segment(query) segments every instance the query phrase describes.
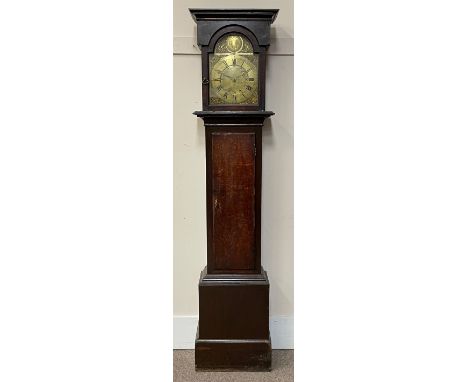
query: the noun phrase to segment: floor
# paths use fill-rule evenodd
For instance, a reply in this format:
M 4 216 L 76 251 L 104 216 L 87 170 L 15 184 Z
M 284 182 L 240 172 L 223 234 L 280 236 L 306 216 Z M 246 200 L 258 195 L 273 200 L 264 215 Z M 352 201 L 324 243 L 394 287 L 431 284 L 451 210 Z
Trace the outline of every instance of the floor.
M 293 350 L 273 350 L 272 355 L 272 372 L 195 372 L 194 354 L 194 350 L 174 350 L 173 359 L 173 370 L 174 382 L 262 382 L 293 382 Z

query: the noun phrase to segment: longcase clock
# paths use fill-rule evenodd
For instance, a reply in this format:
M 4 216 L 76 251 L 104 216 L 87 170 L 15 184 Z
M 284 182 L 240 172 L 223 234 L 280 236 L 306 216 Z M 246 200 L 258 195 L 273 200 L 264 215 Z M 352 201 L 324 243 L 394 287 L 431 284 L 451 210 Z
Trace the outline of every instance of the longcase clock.
M 207 265 L 201 272 L 199 283 L 199 320 L 195 346 L 195 364 L 197 370 L 221 369 L 234 370 L 271 370 L 271 342 L 269 328 L 269 281 L 261 263 L 261 189 L 262 167 L 262 130 L 265 119 L 273 115 L 272 111 L 265 111 L 265 86 L 266 52 L 270 42 L 270 26 L 278 14 L 278 9 L 189 9 L 197 25 L 197 41 L 202 53 L 202 90 L 203 110 L 193 113 L 204 120 L 206 151 Z

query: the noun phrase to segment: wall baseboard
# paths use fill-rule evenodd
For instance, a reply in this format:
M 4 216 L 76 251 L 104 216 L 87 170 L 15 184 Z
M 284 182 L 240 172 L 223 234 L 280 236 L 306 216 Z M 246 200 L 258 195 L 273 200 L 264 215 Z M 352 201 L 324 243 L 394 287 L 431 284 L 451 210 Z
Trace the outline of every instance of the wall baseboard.
M 294 349 L 294 320 L 293 316 L 270 316 L 270 332 L 273 349 Z M 173 316 L 173 349 L 194 349 L 195 339 L 198 320 L 198 316 Z

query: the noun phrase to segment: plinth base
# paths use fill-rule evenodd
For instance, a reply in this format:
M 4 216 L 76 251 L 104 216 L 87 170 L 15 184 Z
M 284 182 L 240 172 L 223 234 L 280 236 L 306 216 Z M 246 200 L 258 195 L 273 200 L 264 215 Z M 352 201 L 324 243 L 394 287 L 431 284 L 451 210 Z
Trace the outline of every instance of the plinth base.
M 206 268 L 202 271 L 199 283 L 199 321 L 195 346 L 195 358 L 196 370 L 238 370 L 271 371 L 271 344 L 269 328 L 269 283 L 266 272 L 262 269 L 261 274 L 206 274 Z
M 200 339 L 197 331 L 197 335 L 195 343 L 195 363 L 197 371 L 210 371 L 214 370 L 221 371 L 271 371 L 271 357 L 272 351 L 270 338 L 267 340 L 236 340 L 232 339 L 220 340 L 214 340 Z

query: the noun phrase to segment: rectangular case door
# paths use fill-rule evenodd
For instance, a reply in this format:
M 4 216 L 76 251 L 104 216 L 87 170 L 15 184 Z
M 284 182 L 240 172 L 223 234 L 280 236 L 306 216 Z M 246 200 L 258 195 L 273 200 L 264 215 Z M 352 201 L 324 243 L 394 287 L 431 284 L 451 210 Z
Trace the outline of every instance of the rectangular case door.
M 209 227 L 208 254 L 208 271 L 219 273 L 252 273 L 257 271 L 257 256 L 259 252 L 257 246 L 257 175 L 256 151 L 257 131 L 250 129 L 235 128 L 235 129 L 219 131 L 214 129 L 207 133 L 207 142 L 210 149 L 207 153 L 209 162 L 207 176 L 207 207 Z

